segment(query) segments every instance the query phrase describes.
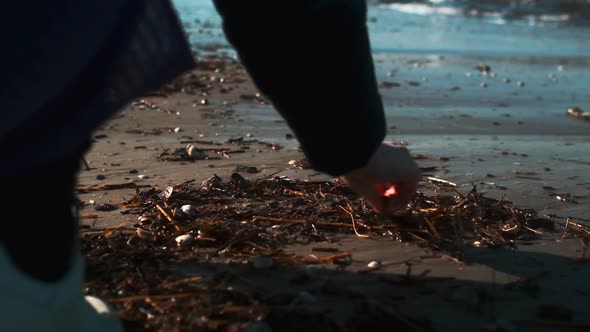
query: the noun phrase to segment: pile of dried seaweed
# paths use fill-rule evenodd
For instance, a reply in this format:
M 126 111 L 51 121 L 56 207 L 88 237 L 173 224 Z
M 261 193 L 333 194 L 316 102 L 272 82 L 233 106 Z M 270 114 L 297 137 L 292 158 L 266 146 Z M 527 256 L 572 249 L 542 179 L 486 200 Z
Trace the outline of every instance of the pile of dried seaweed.
M 286 244 L 336 240 L 341 234 L 355 234 L 361 237 L 386 237 L 402 241 L 413 241 L 433 251 L 445 253 L 460 260 L 466 246 L 506 246 L 517 240 L 534 240 L 542 237 L 544 232 L 556 229 L 554 220 L 537 216 L 536 211 L 515 208 L 507 200 L 486 198 L 474 188 L 465 195 L 453 190 L 432 197 L 419 193 L 407 209 L 387 217 L 376 215 L 360 198 L 339 182 L 310 182 L 277 177 L 248 180 L 235 172 L 228 181 L 215 175 L 198 186 L 191 181 L 163 190 L 154 188 L 142 191 L 126 203 L 124 213 L 138 214 L 138 222 L 134 227 L 105 230 L 83 230 L 83 251 L 88 260 L 87 292 L 109 300 L 124 320 L 138 322 L 147 330 L 183 330 L 200 331 L 237 330 L 251 322 L 266 318 L 272 310 L 262 298 L 233 289 L 217 278 L 205 280 L 200 277 L 180 279 L 173 274 L 171 266 L 180 262 L 208 262 L 212 260 L 264 265 L 271 261 L 273 266 L 330 263 L 346 264 L 352 256 L 346 252 L 332 252 L 323 257 L 290 255 L 281 250 Z M 577 228 L 570 223 L 569 230 L 588 237 L 588 230 L 581 226 Z

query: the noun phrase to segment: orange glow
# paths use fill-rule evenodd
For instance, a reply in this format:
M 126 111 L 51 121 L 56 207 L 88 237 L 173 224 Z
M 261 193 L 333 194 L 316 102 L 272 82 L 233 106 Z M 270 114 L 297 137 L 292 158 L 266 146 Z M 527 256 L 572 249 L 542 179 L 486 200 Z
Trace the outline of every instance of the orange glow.
M 397 193 L 396 189 L 394 185 L 392 185 L 382 194 L 386 197 L 391 197 L 397 194 Z

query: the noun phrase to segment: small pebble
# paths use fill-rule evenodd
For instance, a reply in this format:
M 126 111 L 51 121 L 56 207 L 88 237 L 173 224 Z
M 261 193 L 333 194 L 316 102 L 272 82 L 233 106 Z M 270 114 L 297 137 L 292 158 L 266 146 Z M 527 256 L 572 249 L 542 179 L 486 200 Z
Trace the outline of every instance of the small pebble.
M 177 133 L 181 132 L 183 130 L 179 127 L 175 127 L 177 128 L 174 128 L 174 132 Z
M 137 176 L 139 177 L 137 178 L 142 179 L 147 179 L 150 177 L 147 175 L 142 174 Z
M 175 240 L 179 246 L 188 246 L 194 243 L 195 239 L 194 235 L 188 234 L 177 236 Z
M 96 179 L 99 180 L 105 180 L 106 178 L 106 176 L 101 174 L 100 174 L 96 176 Z
M 521 87 L 525 86 L 525 83 L 521 81 L 519 81 L 515 84 L 519 87 Z

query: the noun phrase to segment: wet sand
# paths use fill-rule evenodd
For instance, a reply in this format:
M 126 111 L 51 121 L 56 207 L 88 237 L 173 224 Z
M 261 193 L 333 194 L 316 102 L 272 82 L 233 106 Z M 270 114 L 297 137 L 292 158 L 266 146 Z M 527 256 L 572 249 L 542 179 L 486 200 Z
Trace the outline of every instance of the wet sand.
M 590 165 L 590 123 L 568 118 L 564 112 L 572 104 L 571 95 L 563 100 L 552 98 L 563 94 L 559 91 L 579 89 L 570 84 L 545 87 L 532 82 L 520 88 L 514 84 L 520 79 L 514 77 L 508 93 L 499 76 L 485 88 L 472 76 L 481 74 L 472 67 L 477 64 L 472 58 L 440 58 L 429 56 L 377 55 L 379 82 L 400 82 L 400 87 L 382 86 L 381 90 L 388 113 L 389 140 L 405 143 L 422 167 L 435 167 L 428 175 L 456 182 L 458 192 L 467 193 L 474 184 L 489 197 L 509 199 L 518 207 L 536 209 L 540 215 L 552 214 L 590 219 L 590 180 L 587 176 Z M 309 269 L 301 267 L 271 269 L 263 272 L 243 266 L 216 264 L 197 266 L 178 266 L 182 274 L 204 274 L 227 270 L 240 275 L 236 286 L 280 293 L 312 295 L 303 304 L 330 310 L 328 315 L 345 318 L 353 311 L 358 311 L 359 300 L 371 299 L 379 310 L 394 310 L 431 320 L 435 331 L 471 331 L 493 326 L 509 331 L 574 331 L 575 324 L 590 324 L 588 318 L 590 263 L 579 260 L 582 247 L 578 241 L 563 239 L 557 234 L 546 234 L 544 240 L 518 245 L 509 249 L 474 248 L 467 252 L 465 263 L 430 255 L 417 246 L 384 239 L 365 239 L 346 234 L 330 245 L 352 253 L 353 264 L 343 270 L 333 266 Z M 249 179 L 275 174 L 304 179 L 332 179 L 315 171 L 295 168 L 287 164 L 290 160 L 303 158 L 296 140 L 286 138 L 290 131 L 268 102 L 255 96 L 256 90 L 239 64 L 228 64 L 218 71 L 197 69 L 193 81 L 209 84 L 206 96 L 199 87 L 190 93 L 180 91 L 165 97 L 142 97 L 158 107 L 130 105 L 95 133 L 95 143 L 86 156 L 90 169 L 80 172 L 79 182 L 86 186 L 129 182 L 161 188 L 194 179 L 199 183 L 215 173 L 225 179 L 240 165 L 257 167 L 259 174 L 242 174 Z M 134 224 L 137 217 L 116 211 L 94 211 L 96 206 L 105 203 L 120 203 L 132 197 L 135 189 L 118 189 L 79 194 L 80 199 L 86 203 L 81 212 L 84 224 L 99 228 Z M 201 148 L 222 147 L 236 149 L 228 140 L 241 137 L 263 141 L 246 152 L 224 155 L 209 154 L 212 159 L 189 162 L 161 161 L 161 154 L 185 147 L 190 142 Z M 555 305 L 571 313 L 571 320 L 558 324 L 539 314 L 544 305 Z M 375 259 L 384 263 L 381 270 L 364 275 L 357 272 Z M 310 254 L 312 246 L 287 247 L 293 253 Z M 292 277 L 303 274 L 310 276 L 310 283 L 297 284 Z M 425 181 L 419 190 L 436 194 L 436 188 Z M 481 114 L 478 109 L 497 107 L 497 115 Z M 574 202 L 559 201 L 555 195 L 570 197 Z M 538 108 L 537 113 L 521 112 L 525 107 Z M 585 64 L 576 73 L 586 75 L 589 67 Z M 521 73 L 531 82 L 534 71 Z M 421 67 L 408 63 L 409 59 L 422 62 Z M 578 101 L 589 101 L 587 90 Z M 279 144 L 282 148 L 277 150 L 265 142 Z M 392 68 L 399 68 L 396 73 L 388 75 Z M 501 68 L 501 64 L 493 64 L 492 68 Z

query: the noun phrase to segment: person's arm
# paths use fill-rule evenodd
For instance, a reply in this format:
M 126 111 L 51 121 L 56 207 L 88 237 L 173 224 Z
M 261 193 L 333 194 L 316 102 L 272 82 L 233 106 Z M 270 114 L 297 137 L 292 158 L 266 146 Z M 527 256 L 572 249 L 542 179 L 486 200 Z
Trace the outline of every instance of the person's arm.
M 366 22 L 366 4 L 364 0 L 302 0 L 288 3 L 274 0 L 213 0 L 223 20 L 223 28 L 228 40 L 236 50 L 241 62 L 245 66 L 257 87 L 273 104 L 294 132 L 307 158 L 314 169 L 333 176 L 340 176 L 358 193 L 364 196 L 379 213 L 386 209 L 382 195 L 375 187 L 384 184 L 397 184 L 400 193 L 392 200 L 394 206 L 400 206 L 414 195 L 419 177 L 419 169 L 405 149 L 388 146 L 382 143 L 386 133 L 386 125 L 381 98 L 378 91 Z
M 223 19 L 223 26 L 227 38 L 238 53 L 239 57 L 261 92 L 268 97 L 293 130 L 313 168 L 319 171 L 336 176 L 364 165 L 385 137 L 385 122 L 381 100 L 377 88 L 366 25 L 366 6 L 364 1 L 350 0 L 297 1 L 293 2 L 250 0 L 252 1 L 218 0 L 214 2 Z

